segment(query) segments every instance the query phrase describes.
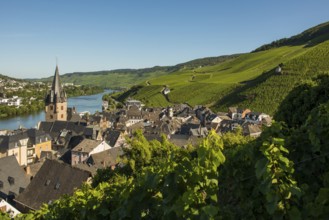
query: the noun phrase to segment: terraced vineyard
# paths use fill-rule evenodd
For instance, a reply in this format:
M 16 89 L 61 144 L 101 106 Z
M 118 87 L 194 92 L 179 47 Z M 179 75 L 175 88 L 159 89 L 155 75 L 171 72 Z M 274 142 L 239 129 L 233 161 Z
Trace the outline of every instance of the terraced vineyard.
M 319 74 L 324 73 L 329 73 L 329 40 L 314 47 L 307 49 L 307 51 L 299 56 L 291 59 L 283 63 L 282 74 L 276 74 L 273 70 L 266 73 L 263 80 L 261 75 L 253 82 L 248 83 L 232 92 L 226 97 L 218 102 L 215 107 L 219 109 L 225 109 L 229 106 L 236 105 L 247 106 L 256 111 L 261 111 L 274 114 L 279 105 L 292 89 L 299 84 L 314 77 Z
M 226 111 L 229 106 L 237 106 L 249 108 L 255 111 L 265 112 L 274 115 L 282 101 L 293 88 L 303 81 L 308 80 L 319 74 L 329 72 L 329 22 L 327 22 L 307 30 L 302 33 L 289 38 L 282 39 L 263 46 L 250 53 L 244 54 L 224 60 L 214 65 L 194 67 L 195 68 L 182 68 L 172 73 L 164 75 L 148 80 L 148 83 L 141 83 L 139 89 L 134 91 L 131 97 L 140 99 L 150 106 L 164 106 L 176 103 L 187 103 L 193 106 L 197 104 L 206 105 L 216 111 Z M 164 86 L 169 87 L 171 91 L 165 100 L 161 92 Z M 278 65 L 282 65 L 282 73 L 276 73 L 275 69 Z
M 299 56 L 308 50 L 302 46 L 296 46 L 292 47 L 283 47 L 255 53 L 244 54 L 234 59 L 228 60 L 216 65 L 196 68 L 188 70 L 183 69 L 173 73 L 148 80 L 149 85 L 141 84 L 142 88 L 137 91 L 132 97 L 145 100 L 147 105 L 155 106 L 160 103 L 165 106 L 171 103 L 188 103 L 192 106 L 198 104 L 213 106 L 217 107 L 216 103 L 227 94 L 242 86 L 242 82 L 248 81 L 260 76 L 264 73 L 274 68 L 279 64 L 284 62 L 293 57 Z M 171 91 L 168 96 L 170 103 L 161 101 L 159 100 L 163 86 L 169 87 Z

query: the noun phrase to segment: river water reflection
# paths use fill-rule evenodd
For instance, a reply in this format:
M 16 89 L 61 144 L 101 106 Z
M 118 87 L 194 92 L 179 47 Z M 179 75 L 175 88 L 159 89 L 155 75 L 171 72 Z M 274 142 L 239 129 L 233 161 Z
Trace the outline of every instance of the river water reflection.
M 72 107 L 75 106 L 78 112 L 81 112 L 88 111 L 92 114 L 97 111 L 101 111 L 102 107 L 102 97 L 105 93 L 109 93 L 113 91 L 111 90 L 107 90 L 102 93 L 101 93 L 94 95 L 87 96 L 83 96 L 68 98 L 68 107 Z M 7 129 L 13 130 L 18 128 L 22 126 L 26 128 L 33 128 L 37 125 L 39 121 L 43 121 L 45 119 L 45 115 L 44 111 L 40 111 L 39 113 L 31 114 L 32 115 L 19 116 L 7 119 L 4 119 L 0 120 L 0 130 Z

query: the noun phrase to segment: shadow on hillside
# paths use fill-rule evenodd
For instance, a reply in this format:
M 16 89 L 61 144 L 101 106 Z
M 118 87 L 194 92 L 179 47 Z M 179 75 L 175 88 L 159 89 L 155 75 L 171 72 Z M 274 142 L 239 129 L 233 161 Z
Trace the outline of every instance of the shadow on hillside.
M 250 97 L 242 96 L 241 94 L 249 89 L 254 87 L 264 82 L 270 77 L 276 74 L 274 69 L 271 70 L 263 73 L 259 76 L 254 79 L 240 82 L 241 85 L 236 88 L 235 88 L 227 95 L 222 98 L 212 106 L 218 109 L 222 106 L 236 106 L 237 104 L 238 103 L 243 101 L 247 99 L 256 98 L 251 95 Z

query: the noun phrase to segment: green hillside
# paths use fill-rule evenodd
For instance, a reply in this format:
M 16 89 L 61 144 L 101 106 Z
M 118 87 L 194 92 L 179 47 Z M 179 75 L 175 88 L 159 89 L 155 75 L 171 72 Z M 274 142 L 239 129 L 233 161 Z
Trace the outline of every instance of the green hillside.
M 212 66 L 230 59 L 237 58 L 240 54 L 234 54 L 232 55 L 221 56 L 215 57 L 209 57 L 197 59 L 183 63 L 178 64 L 173 66 L 157 66 L 149 68 L 135 69 L 121 69 L 105 71 L 87 72 L 80 72 L 68 73 L 61 76 L 61 80 L 65 83 L 72 83 L 82 85 L 94 85 L 106 88 L 116 89 L 129 88 L 134 85 L 146 83 L 147 80 L 161 76 L 170 74 L 173 72 L 178 71 L 182 69 L 193 69 L 197 67 L 204 66 Z M 47 78 L 41 79 L 41 81 L 52 81 L 52 76 Z
M 148 105 L 152 105 L 156 106 L 160 103 L 164 106 L 176 103 L 188 103 L 191 105 L 202 104 L 211 107 L 216 111 L 226 111 L 228 106 L 238 106 L 250 108 L 255 111 L 267 112 L 271 115 L 275 113 L 280 103 L 293 88 L 302 80 L 308 80 L 320 73 L 325 73 L 329 71 L 329 41 L 325 41 L 329 33 L 329 23 L 325 23 L 308 30 L 300 34 L 281 41 L 284 42 L 300 42 L 300 45 L 291 43 L 288 47 L 288 43 L 281 43 L 287 46 L 279 46 L 264 50 L 257 49 L 257 52 L 250 53 L 241 55 L 232 59 L 226 60 L 216 65 L 186 69 L 181 69 L 175 72 L 152 79 L 148 80 L 148 84 L 142 83 L 133 92 L 129 91 L 116 97 L 120 100 L 129 96 L 139 99 Z M 168 87 L 171 91 L 168 95 L 167 100 L 161 92 L 164 87 Z M 274 71 L 278 65 L 282 65 L 282 72 L 279 74 Z M 307 39 L 308 44 L 301 44 L 301 39 Z M 310 45 L 309 42 L 319 42 L 320 38 L 324 42 Z
M 278 40 L 274 41 L 270 44 L 266 44 L 254 50 L 254 52 L 266 50 L 283 46 L 291 46 L 298 45 L 313 46 L 324 41 L 329 39 L 329 22 L 326 22 L 311 28 L 301 33 L 296 35 L 289 38 L 285 38 Z
M 302 82 L 310 79 L 321 73 L 329 73 L 329 40 L 314 47 L 307 49 L 306 52 L 295 58 L 291 58 L 283 63 L 282 72 L 281 74 L 276 74 L 273 70 L 266 72 L 253 80 L 245 83 L 244 85 L 234 90 L 225 97 L 216 103 L 215 108 L 221 109 L 225 109 L 230 106 L 238 105 L 248 107 L 256 111 L 261 111 L 274 114 L 279 105 L 287 95 L 294 87 Z

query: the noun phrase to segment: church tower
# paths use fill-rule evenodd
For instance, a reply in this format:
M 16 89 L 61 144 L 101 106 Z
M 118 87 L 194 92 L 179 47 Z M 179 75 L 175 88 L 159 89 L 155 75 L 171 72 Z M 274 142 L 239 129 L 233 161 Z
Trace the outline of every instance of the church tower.
M 45 120 L 48 121 L 57 121 L 55 120 L 66 121 L 67 119 L 67 99 L 66 94 L 62 87 L 60 82 L 58 66 L 56 65 L 55 75 L 54 76 L 51 89 L 48 92 L 45 98 Z

